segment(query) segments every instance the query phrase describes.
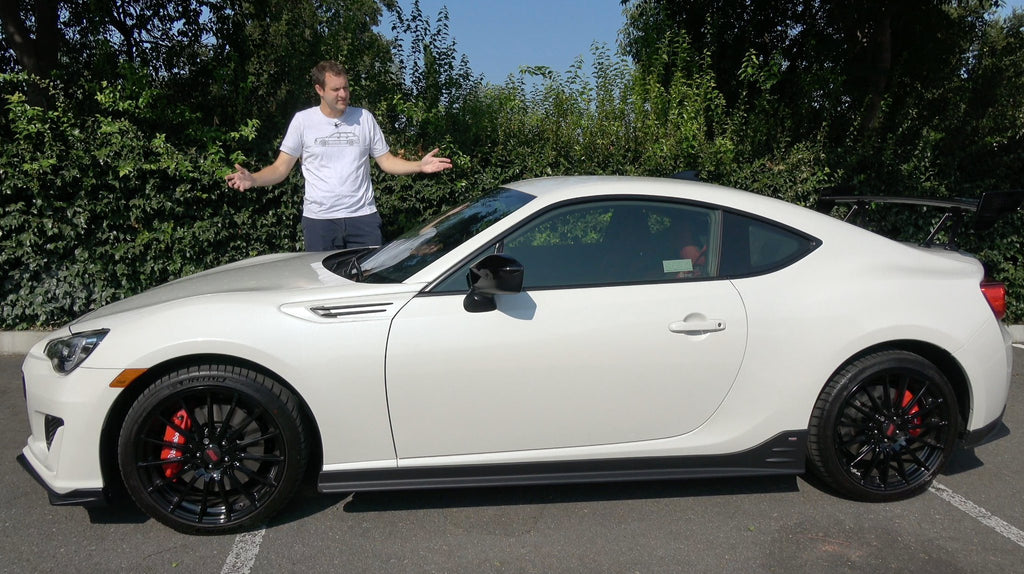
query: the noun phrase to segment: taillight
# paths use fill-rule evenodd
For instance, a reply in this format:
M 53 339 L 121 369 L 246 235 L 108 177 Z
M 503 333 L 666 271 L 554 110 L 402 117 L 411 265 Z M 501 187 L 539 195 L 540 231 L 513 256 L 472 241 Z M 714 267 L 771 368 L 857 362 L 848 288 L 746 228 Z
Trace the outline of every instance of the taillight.
M 981 290 L 997 319 L 1002 321 L 1006 314 L 1006 298 L 1007 290 L 1004 283 L 986 279 L 981 284 Z

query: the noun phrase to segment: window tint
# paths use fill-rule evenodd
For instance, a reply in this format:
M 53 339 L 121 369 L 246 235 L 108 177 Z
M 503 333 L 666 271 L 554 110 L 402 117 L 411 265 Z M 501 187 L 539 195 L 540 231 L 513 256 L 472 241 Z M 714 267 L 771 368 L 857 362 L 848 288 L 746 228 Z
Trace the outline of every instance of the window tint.
M 525 289 L 573 286 L 590 286 L 714 277 L 717 273 L 717 257 L 719 241 L 720 213 L 713 210 L 664 202 L 629 200 L 618 200 L 569 205 L 553 210 L 531 221 L 511 234 L 486 252 L 499 252 L 516 259 L 525 266 L 524 285 Z M 468 263 L 434 291 L 464 291 Z
M 722 244 L 721 274 L 727 276 L 737 276 L 758 274 L 783 267 L 801 258 L 815 248 L 817 244 L 815 240 L 776 225 L 738 214 L 726 213 L 724 219 L 723 239 Z
M 468 290 L 466 276 L 471 265 L 489 253 L 502 253 L 518 260 L 524 267 L 524 288 L 580 287 L 670 281 L 705 280 L 711 278 L 757 275 L 785 267 L 811 252 L 818 244 L 817 240 L 781 226 L 744 215 L 697 206 L 666 202 L 624 199 L 562 206 L 531 220 L 463 266 L 434 288 L 433 292 L 464 292 Z

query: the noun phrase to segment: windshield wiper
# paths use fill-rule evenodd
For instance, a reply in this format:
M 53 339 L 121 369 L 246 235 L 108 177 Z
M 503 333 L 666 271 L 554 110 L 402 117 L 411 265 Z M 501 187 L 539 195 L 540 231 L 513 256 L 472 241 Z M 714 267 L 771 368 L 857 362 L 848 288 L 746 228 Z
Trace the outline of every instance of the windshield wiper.
M 328 255 L 322 262 L 325 268 L 338 275 L 347 279 L 362 281 L 365 279 L 366 275 L 360 264 L 359 259 L 368 253 L 373 251 L 379 248 L 373 247 L 364 247 L 341 251 Z
M 362 252 L 354 254 L 349 260 L 344 272 L 347 277 L 352 278 L 354 277 L 357 282 L 361 282 L 364 280 L 364 276 L 362 268 L 358 260 Z

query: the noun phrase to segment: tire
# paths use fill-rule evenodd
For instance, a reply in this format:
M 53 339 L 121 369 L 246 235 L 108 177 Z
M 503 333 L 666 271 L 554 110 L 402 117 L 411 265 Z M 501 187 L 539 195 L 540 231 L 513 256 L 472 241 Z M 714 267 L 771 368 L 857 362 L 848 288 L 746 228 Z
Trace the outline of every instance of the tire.
M 956 397 L 948 380 L 933 364 L 917 355 L 902 351 L 885 351 L 867 355 L 848 364 L 830 379 L 815 403 L 809 425 L 808 455 L 811 470 L 830 486 L 844 495 L 862 501 L 881 502 L 905 499 L 925 491 L 950 458 L 956 444 L 960 426 Z
M 310 455 L 297 400 L 288 390 L 266 377 L 244 369 L 220 365 L 207 365 L 183 369 L 166 375 L 142 393 L 126 415 L 118 442 L 118 458 L 121 474 L 132 499 L 150 517 L 182 533 L 218 534 L 256 527 L 278 512 L 298 489 Z

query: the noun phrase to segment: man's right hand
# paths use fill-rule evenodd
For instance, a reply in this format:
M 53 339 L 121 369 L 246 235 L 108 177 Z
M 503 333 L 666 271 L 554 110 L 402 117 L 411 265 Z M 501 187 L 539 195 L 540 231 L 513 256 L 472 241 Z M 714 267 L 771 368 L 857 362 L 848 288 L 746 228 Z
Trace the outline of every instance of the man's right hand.
M 253 174 L 239 164 L 235 164 L 235 172 L 225 176 L 226 181 L 228 186 L 239 191 L 244 191 L 254 186 L 255 184 L 255 179 Z

